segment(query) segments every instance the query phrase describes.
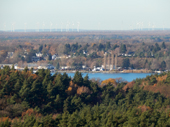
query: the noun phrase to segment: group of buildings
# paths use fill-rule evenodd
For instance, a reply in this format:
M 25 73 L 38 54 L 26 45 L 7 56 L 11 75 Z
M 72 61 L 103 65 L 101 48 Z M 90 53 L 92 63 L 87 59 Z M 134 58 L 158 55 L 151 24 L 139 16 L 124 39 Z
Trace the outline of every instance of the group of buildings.
M 29 69 L 33 68 L 34 70 L 41 69 L 45 69 L 54 70 L 55 68 L 53 65 L 45 63 L 38 64 L 36 63 L 29 63 L 25 64 L 20 64 L 22 65 L 17 64 L 0 64 L 1 69 L 5 67 L 5 66 L 9 66 L 11 69 L 13 65 L 14 65 L 14 69 L 18 70 L 22 70 L 26 67 L 28 67 L 28 69 Z

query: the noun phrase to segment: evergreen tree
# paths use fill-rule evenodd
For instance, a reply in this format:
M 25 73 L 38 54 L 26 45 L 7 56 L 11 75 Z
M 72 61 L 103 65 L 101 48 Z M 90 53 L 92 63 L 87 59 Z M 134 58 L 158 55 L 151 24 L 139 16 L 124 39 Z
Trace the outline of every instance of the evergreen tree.
M 57 125 L 56 121 L 52 118 L 52 115 L 46 115 L 43 119 L 43 126 L 46 127 L 56 127 Z
M 76 71 L 75 76 L 74 74 L 73 82 L 79 86 L 82 86 L 83 85 L 83 81 L 82 74 L 80 72 Z
M 59 62 L 57 62 L 56 67 L 56 68 L 58 71 L 60 67 Z
M 23 71 L 26 72 L 29 70 L 27 66 L 26 66 Z
M 110 42 L 106 42 L 106 50 L 110 49 L 111 47 Z
M 128 50 L 126 50 L 126 45 L 125 44 L 121 44 L 120 49 L 120 53 L 124 53 Z
M 60 121 L 59 127 L 67 127 L 68 125 L 68 121 L 69 115 L 68 111 L 65 111 L 62 115 L 62 119 Z
M 77 115 L 78 111 L 76 110 L 73 114 L 72 112 L 72 116 L 71 114 L 68 120 L 68 127 L 77 127 L 77 118 L 78 116 Z
M 23 127 L 33 127 L 36 121 L 36 118 L 33 116 L 29 116 L 27 115 L 24 120 Z
M 83 85 L 89 87 L 90 87 L 89 83 L 90 84 L 88 73 L 84 78 L 83 81 Z
M 11 70 L 16 70 L 14 68 L 14 64 L 13 63 Z
M 128 68 L 130 65 L 130 61 L 127 57 L 126 59 L 123 59 L 122 67 L 128 69 Z
M 167 62 L 163 61 L 161 63 L 161 70 L 165 70 L 166 68 L 166 63 Z
M 14 90 L 16 93 L 20 90 L 21 86 L 20 80 L 18 78 L 17 81 L 14 86 Z
M 166 49 L 166 46 L 164 41 L 161 46 L 163 49 Z
M 24 100 L 28 100 L 29 98 L 28 97 L 30 93 L 30 86 L 27 81 L 26 79 L 25 79 L 23 84 L 19 92 L 20 97 Z
M 11 127 L 11 123 L 8 119 L 4 122 L 0 122 L 0 127 Z

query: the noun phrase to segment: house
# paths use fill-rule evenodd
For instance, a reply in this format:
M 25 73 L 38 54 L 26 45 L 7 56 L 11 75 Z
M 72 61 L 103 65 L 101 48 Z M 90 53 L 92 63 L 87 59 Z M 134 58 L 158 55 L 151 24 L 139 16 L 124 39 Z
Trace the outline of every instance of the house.
M 93 68 L 92 71 L 102 71 L 105 70 L 101 67 L 98 67 L 94 66 L 94 70 Z
M 32 56 L 32 61 L 35 62 L 42 60 L 41 59 L 41 58 L 36 56 Z
M 67 55 L 69 56 L 66 56 L 66 58 L 71 58 L 71 55 Z
M 40 52 L 38 53 L 36 53 L 36 57 L 42 57 L 44 55 Z
M 37 69 L 38 65 L 35 63 L 27 63 L 27 65 L 28 69 L 34 68 L 32 69 Z
M 57 55 L 55 54 L 53 55 L 52 56 L 52 60 L 55 60 L 57 57 Z
M 56 68 L 52 65 L 50 64 L 44 64 L 39 66 L 38 65 L 38 69 L 48 69 L 51 70 Z
M 135 56 L 135 52 L 131 51 L 129 51 L 128 54 L 128 56 Z
M 13 64 L 0 64 L 1 69 L 2 69 L 6 66 L 10 66 L 8 67 L 12 68 Z
M 7 57 L 8 58 L 13 58 L 13 56 L 14 52 L 8 52 Z
M 83 49 L 83 54 L 86 55 L 88 53 L 84 50 Z

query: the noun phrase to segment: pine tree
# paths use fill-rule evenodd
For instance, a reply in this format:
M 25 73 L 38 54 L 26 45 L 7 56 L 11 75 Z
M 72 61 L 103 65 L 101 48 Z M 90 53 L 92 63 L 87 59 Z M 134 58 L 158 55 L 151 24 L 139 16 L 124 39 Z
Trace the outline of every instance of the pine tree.
M 68 120 L 68 127 L 77 127 L 77 119 L 78 115 L 77 117 L 78 111 L 76 110 L 73 114 L 72 112 L 72 116 L 71 114 Z
M 62 101 L 59 94 L 57 95 L 56 96 L 56 97 L 54 101 L 54 107 L 57 107 L 57 111 L 62 111 L 62 107 L 63 109 L 62 105 L 63 107 L 62 102 Z M 63 110 L 67 110 L 67 108 L 68 107 L 65 107 L 66 109 Z M 67 106 L 67 104 L 64 105 Z
M 69 85 L 70 80 L 71 80 L 65 72 L 62 77 L 62 81 L 64 86 L 64 89 L 67 89 Z
M 90 85 L 89 77 L 88 74 L 84 77 L 83 81 L 83 85 L 89 87 Z
M 13 63 L 11 70 L 16 70 L 14 68 L 14 64 Z
M 161 46 L 163 49 L 166 49 L 166 46 L 164 41 Z
M 8 119 L 4 122 L 0 122 L 0 127 L 11 127 L 11 123 Z
M 60 121 L 59 127 L 67 127 L 68 125 L 68 121 L 69 115 L 68 111 L 64 111 L 64 113 L 62 115 L 62 119 Z
M 82 74 L 80 72 L 76 71 L 75 76 L 74 74 L 73 82 L 79 86 L 82 86 L 83 85 L 83 81 Z
M 53 121 L 52 115 L 46 115 L 43 119 L 43 126 L 46 127 L 56 127 L 57 125 L 56 121 L 54 119 Z
M 26 118 L 24 120 L 23 127 L 33 127 L 36 122 L 36 118 L 33 116 L 26 116 Z
M 25 79 L 23 84 L 19 92 L 20 97 L 25 100 L 26 100 L 30 99 L 28 97 L 30 94 L 30 86 L 27 81 L 26 79 Z
M 20 90 L 21 86 L 20 80 L 18 78 L 17 81 L 14 86 L 14 91 L 17 92 Z
M 26 72 L 29 70 L 27 66 L 26 66 L 23 71 Z
M 69 96 L 65 101 L 64 99 L 63 112 L 64 112 L 68 111 L 69 101 Z

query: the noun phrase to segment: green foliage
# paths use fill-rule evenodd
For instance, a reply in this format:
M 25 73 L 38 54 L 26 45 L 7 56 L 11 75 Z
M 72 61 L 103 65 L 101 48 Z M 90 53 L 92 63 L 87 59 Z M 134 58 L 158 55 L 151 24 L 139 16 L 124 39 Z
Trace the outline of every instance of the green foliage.
M 155 77 L 153 75 L 150 81 L 150 85 L 154 85 L 157 81 Z
M 155 51 L 153 52 L 156 52 L 160 50 L 161 50 L 161 49 L 158 44 L 159 43 L 155 43 L 155 46 L 153 50 Z
M 41 52 L 43 48 L 43 45 L 40 45 L 38 51 Z
M 50 52 L 48 55 L 48 60 L 52 60 L 52 56 Z
M 80 72 L 76 71 L 75 76 L 74 74 L 73 82 L 79 86 L 82 86 L 83 85 L 83 81 L 82 74 Z
M 64 49 L 64 54 L 68 54 L 67 55 L 70 53 L 71 49 L 71 48 L 70 44 L 65 44 Z
M 11 122 L 8 121 L 8 119 L 4 122 L 0 122 L 0 127 L 11 127 Z
M 114 50 L 118 47 L 120 47 L 116 44 L 115 44 L 112 49 Z
M 0 122 L 0 126 L 4 127 L 8 126 L 19 127 L 52 127 L 57 126 L 61 127 L 68 126 L 70 127 L 85 126 L 95 127 L 106 126 L 169 126 L 170 124 L 169 111 L 170 99 L 165 97 L 159 93 L 155 93 L 144 90 L 140 87 L 143 82 L 148 81 L 152 85 L 157 83 L 156 77 L 160 77 L 160 75 L 147 76 L 146 79 L 138 79 L 134 80 L 133 88 L 127 88 L 126 91 L 123 89 L 126 84 L 125 82 L 113 84 L 109 83 L 100 87 L 97 82 L 89 80 L 88 75 L 83 78 L 81 73 L 77 71 L 73 79 L 70 78 L 66 73 L 62 74 L 58 73 L 52 76 L 51 75 L 49 70 L 38 70 L 37 74 L 32 74 L 29 70 L 21 72 L 6 68 L 6 70 L 0 70 L 1 77 L 0 92 L 1 97 L 0 102 L 0 117 L 4 119 L 3 122 Z M 76 90 L 80 88 L 87 88 L 91 91 L 87 93 L 77 94 L 76 92 L 73 94 L 67 94 L 68 90 Z M 165 73 L 161 75 L 167 75 L 165 82 L 168 85 L 170 82 L 170 73 Z M 17 117 L 20 119 L 14 120 L 11 124 L 10 119 L 16 118 Z M 9 116 L 9 120 L 7 120 Z M 26 110 L 31 109 L 33 110 Z
M 164 49 L 166 49 L 165 41 L 164 43 L 163 41 L 161 47 Z
M 111 46 L 110 42 L 106 42 L 106 50 L 110 49 L 111 47 Z
M 129 58 L 125 58 L 127 59 L 123 59 L 122 67 L 128 69 L 129 65 L 130 67 L 130 62 Z
M 161 70 L 165 70 L 166 66 L 166 62 L 164 61 L 162 61 L 161 64 L 160 68 L 161 66 Z
M 97 58 L 99 57 L 96 52 L 94 52 L 87 57 L 89 58 L 94 58 L 92 59 Z
M 57 62 L 56 67 L 57 71 L 60 67 L 60 66 L 59 62 Z
M 125 44 L 121 44 L 120 49 L 120 53 L 125 53 L 127 51 L 126 46 Z
M 105 50 L 105 46 L 104 45 L 100 43 L 98 47 L 99 52 L 100 51 Z

